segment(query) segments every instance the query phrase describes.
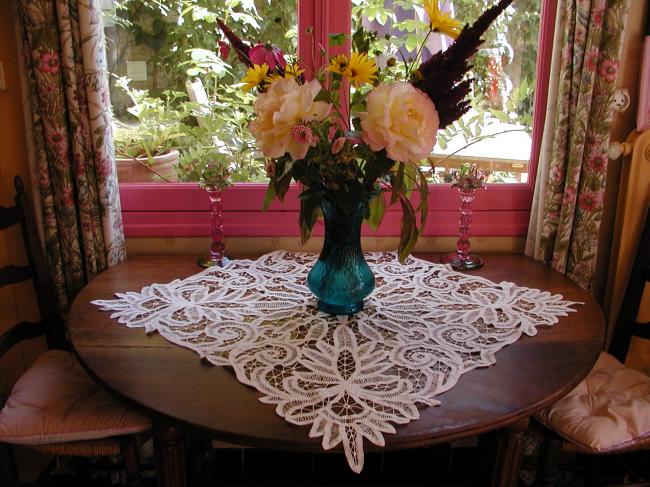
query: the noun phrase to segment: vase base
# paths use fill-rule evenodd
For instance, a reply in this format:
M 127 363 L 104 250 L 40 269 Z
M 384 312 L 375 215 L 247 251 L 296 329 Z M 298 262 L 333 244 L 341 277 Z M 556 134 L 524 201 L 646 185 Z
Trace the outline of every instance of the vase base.
M 233 259 L 225 255 L 220 261 L 214 261 L 210 254 L 204 256 L 197 259 L 197 265 L 203 268 L 216 267 L 214 266 L 222 267 L 229 263 Z
M 318 309 L 329 314 L 336 315 L 351 315 L 363 309 L 364 303 L 363 301 L 356 303 L 344 305 L 329 304 L 319 299 L 318 302 Z
M 461 258 L 456 252 L 446 255 L 441 258 L 441 262 L 444 264 L 449 264 L 455 270 L 469 270 L 481 268 L 483 265 L 483 261 L 480 257 L 471 254 L 465 258 Z

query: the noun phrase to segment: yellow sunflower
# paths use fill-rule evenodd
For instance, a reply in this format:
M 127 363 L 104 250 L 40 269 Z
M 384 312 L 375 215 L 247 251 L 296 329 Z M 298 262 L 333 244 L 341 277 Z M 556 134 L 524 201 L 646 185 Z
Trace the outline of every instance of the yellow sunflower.
M 269 82 L 268 71 L 268 65 L 264 64 L 260 65 L 254 65 L 250 68 L 248 70 L 245 75 L 240 82 L 244 83 L 243 90 L 244 92 L 248 92 L 254 88 L 260 86 L 262 83 Z
M 296 78 L 306 71 L 305 70 L 300 68 L 300 67 L 297 63 L 295 64 L 287 64 L 284 75 L 285 78 Z
M 368 58 L 366 53 L 353 52 L 350 59 L 349 65 L 345 73 L 346 76 L 357 86 L 364 83 L 371 83 L 376 79 L 377 67 L 375 61 Z
M 349 65 L 349 61 L 345 55 L 341 54 L 331 58 L 330 63 L 328 69 L 330 72 L 342 75 L 345 75 L 348 69 Z
M 430 23 L 430 27 L 432 31 L 444 34 L 454 39 L 458 37 L 461 32 L 461 27 L 462 23 L 452 18 L 450 12 L 441 12 L 439 7 L 438 0 L 423 0 L 423 7 L 429 17 Z

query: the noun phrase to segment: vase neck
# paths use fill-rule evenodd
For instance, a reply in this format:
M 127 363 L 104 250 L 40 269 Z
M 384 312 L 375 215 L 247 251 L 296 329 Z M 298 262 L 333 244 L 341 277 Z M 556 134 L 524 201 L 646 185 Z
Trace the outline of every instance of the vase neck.
M 360 248 L 361 225 L 363 221 L 363 205 L 359 204 L 356 209 L 351 213 L 346 213 L 334 203 L 326 200 L 321 204 L 325 222 L 325 239 L 326 243 L 346 246 L 356 246 Z

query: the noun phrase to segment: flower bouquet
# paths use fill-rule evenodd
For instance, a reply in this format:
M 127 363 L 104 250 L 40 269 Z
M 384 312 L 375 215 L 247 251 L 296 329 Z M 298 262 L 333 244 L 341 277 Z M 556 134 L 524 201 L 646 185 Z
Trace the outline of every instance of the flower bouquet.
M 393 58 L 381 69 L 369 51 L 372 34 L 360 30 L 351 36 L 353 50 L 350 55 L 333 55 L 325 66 L 309 74 L 301 60 L 289 57 L 270 43 L 252 45 L 243 41 L 219 19 L 219 26 L 239 59 L 249 68 L 242 81 L 244 90 L 259 93 L 254 104 L 255 118 L 248 126 L 267 162 L 266 169 L 270 180 L 264 206 L 268 206 L 275 197 L 283 199 L 292 180 L 301 184 L 299 224 L 303 243 L 309 239 L 314 225 L 321 214 L 325 220 L 325 243 L 318 261 L 308 276 L 308 286 L 319 298 L 319 309 L 336 314 L 354 313 L 363 307 L 363 298 L 374 289 L 374 278 L 363 257 L 360 244 L 360 226 L 365 218 L 373 229 L 380 224 L 387 205 L 399 203 L 403 213 L 398 253 L 401 262 L 407 257 L 424 229 L 427 213 L 428 182 L 419 164 L 432 153 L 438 131 L 458 119 L 468 110 L 471 81 L 466 75 L 470 69 L 469 61 L 482 42 L 481 37 L 492 22 L 513 0 L 502 0 L 484 12 L 473 25 L 462 26 L 447 13 L 440 10 L 438 0 L 424 0 L 422 6 L 428 17 L 428 32 L 412 61 Z M 433 32 L 453 37 L 456 41 L 446 50 L 435 54 L 425 62 L 420 61 L 425 42 Z M 331 45 L 342 45 L 348 35 L 330 34 Z M 409 197 L 413 192 L 420 194 L 415 205 Z

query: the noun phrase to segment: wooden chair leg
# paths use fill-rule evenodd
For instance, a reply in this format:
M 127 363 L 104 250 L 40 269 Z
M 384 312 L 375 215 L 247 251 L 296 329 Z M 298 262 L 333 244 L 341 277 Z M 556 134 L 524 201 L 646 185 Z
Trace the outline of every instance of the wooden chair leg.
M 558 481 L 559 467 L 561 455 L 561 450 L 563 439 L 551 432 L 547 432 L 544 445 L 541 478 L 541 485 L 544 487 L 555 487 Z
M 122 438 L 121 447 L 121 453 L 125 471 L 127 484 L 129 486 L 135 486 L 140 485 L 141 481 L 140 468 L 140 462 L 138 446 L 137 442 L 133 436 Z
M 4 443 L 0 443 L 0 485 L 10 487 L 19 487 L 19 482 L 12 446 Z
M 156 454 L 157 483 L 159 487 L 187 487 L 187 476 L 185 460 L 185 454 L 184 437 L 183 432 L 171 426 L 159 425 L 155 428 L 154 437 L 154 446 Z

